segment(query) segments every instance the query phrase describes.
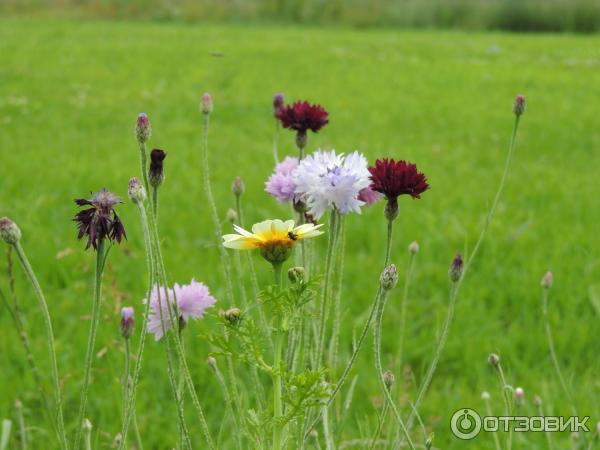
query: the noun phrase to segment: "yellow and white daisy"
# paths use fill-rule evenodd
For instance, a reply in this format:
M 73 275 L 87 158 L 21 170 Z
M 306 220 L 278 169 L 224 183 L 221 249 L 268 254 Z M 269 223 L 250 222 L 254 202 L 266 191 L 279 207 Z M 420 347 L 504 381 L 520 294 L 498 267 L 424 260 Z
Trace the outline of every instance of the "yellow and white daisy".
M 223 236 L 223 245 L 229 248 L 245 250 L 260 249 L 262 256 L 273 263 L 282 262 L 286 260 L 292 248 L 297 242 L 324 234 L 319 229 L 323 224 L 316 225 L 309 223 L 300 225 L 295 227 L 295 222 L 291 220 L 284 221 L 278 219 L 274 220 L 266 220 L 252 226 L 252 233 L 236 225 L 233 226 L 237 234 L 227 234 Z

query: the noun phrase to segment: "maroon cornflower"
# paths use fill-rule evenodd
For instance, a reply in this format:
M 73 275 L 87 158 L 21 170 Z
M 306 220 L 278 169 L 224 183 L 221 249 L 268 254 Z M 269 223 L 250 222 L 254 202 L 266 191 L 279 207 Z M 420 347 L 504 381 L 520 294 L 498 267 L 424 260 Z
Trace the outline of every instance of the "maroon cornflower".
M 88 240 L 86 246 L 86 250 L 92 245 L 96 250 L 99 242 L 106 239 L 120 243 L 122 238 L 126 238 L 125 229 L 114 209 L 115 204 L 121 203 L 119 198 L 105 188 L 93 195 L 91 199 L 76 199 L 75 202 L 78 206 L 92 206 L 76 214 L 73 220 L 77 222 L 79 231 L 78 240 L 87 234 Z
M 149 183 L 154 187 L 158 187 L 163 181 L 164 177 L 163 166 L 163 162 L 167 155 L 163 150 L 159 149 L 153 149 L 150 154 L 150 165 L 148 173 Z
M 277 113 L 285 106 L 284 103 L 284 94 L 282 93 L 276 93 L 273 98 L 273 112 L 275 117 L 277 118 Z
M 385 158 L 375 162 L 375 166 L 367 168 L 371 174 L 371 189 L 385 195 L 388 203 L 386 207 L 386 214 L 391 221 L 397 214 L 398 207 L 397 202 L 398 196 L 405 194 L 417 199 L 420 198 L 420 195 L 429 188 L 426 177 L 423 173 L 419 172 L 415 164 L 409 163 L 403 160 L 397 161 Z
M 303 149 L 306 145 L 307 131 L 310 130 L 316 133 L 329 122 L 328 117 L 328 112 L 321 106 L 317 104 L 313 105 L 306 101 L 298 101 L 291 105 L 283 106 L 279 108 L 275 115 L 280 121 L 283 127 L 292 129 L 297 132 L 296 141 L 298 148 Z

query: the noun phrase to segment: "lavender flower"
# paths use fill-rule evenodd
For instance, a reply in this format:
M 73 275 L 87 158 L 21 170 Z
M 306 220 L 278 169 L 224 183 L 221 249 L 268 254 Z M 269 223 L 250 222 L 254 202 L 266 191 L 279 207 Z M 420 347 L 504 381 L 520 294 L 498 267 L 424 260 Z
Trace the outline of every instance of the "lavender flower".
M 134 309 L 131 307 L 123 307 L 121 310 L 121 321 L 120 326 L 121 334 L 124 339 L 129 339 L 133 333 L 134 323 Z
M 211 296 L 208 288 L 204 283 L 198 282 L 193 279 L 189 285 L 183 285 L 175 284 L 173 289 L 155 286 L 151 292 L 150 303 L 150 313 L 148 323 L 148 331 L 155 335 L 155 340 L 160 340 L 163 336 L 163 324 L 161 324 L 161 308 L 165 331 L 171 330 L 172 325 L 169 317 L 169 308 L 171 308 L 171 314 L 175 314 L 173 306 L 176 298 L 177 304 L 178 320 L 181 325 L 185 325 L 191 319 L 197 320 L 201 318 L 206 310 L 214 305 L 216 301 L 214 297 Z M 159 307 L 159 288 L 160 290 L 160 305 L 162 308 Z
M 77 222 L 79 231 L 78 240 L 87 234 L 88 240 L 86 246 L 86 250 L 91 246 L 97 249 L 98 244 L 101 240 L 106 239 L 120 243 L 122 238 L 126 238 L 125 229 L 114 209 L 115 204 L 121 203 L 119 198 L 106 189 L 104 189 L 93 195 L 91 199 L 76 199 L 75 202 L 78 206 L 92 206 L 82 211 L 78 212 L 73 220 Z
M 334 150 L 327 152 L 319 150 L 303 159 L 293 174 L 293 179 L 296 184 L 295 194 L 299 195 L 308 208 L 308 213 L 318 219 L 328 210 L 336 209 L 343 214 L 354 212 L 361 214 L 360 207 L 364 205 L 365 201 L 359 199 L 360 192 L 371 184 L 369 177 L 367 159 L 359 152 L 354 152 L 346 156 L 342 154 L 336 154 Z
M 275 172 L 271 175 L 266 183 L 265 191 L 275 197 L 279 202 L 283 203 L 292 201 L 296 199 L 295 188 L 296 190 L 296 184 L 294 181 L 293 173 L 299 165 L 298 158 L 292 157 L 287 157 L 275 166 Z
M 359 192 L 358 199 L 363 202 L 367 205 L 370 206 L 376 203 L 382 198 L 383 194 L 379 193 L 380 192 L 374 191 L 370 186 L 363 189 Z

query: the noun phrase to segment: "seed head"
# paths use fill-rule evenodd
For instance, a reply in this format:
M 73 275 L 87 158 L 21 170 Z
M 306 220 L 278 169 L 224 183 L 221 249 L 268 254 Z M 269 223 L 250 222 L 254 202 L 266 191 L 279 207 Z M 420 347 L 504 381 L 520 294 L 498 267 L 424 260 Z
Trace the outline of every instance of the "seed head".
M 200 109 L 203 114 L 208 115 L 212 113 L 213 111 L 213 103 L 211 95 L 208 93 L 204 93 L 201 98 L 201 105 Z
M 513 112 L 517 117 L 522 115 L 525 111 L 526 107 L 525 97 L 522 95 L 517 95 L 514 102 L 513 107 Z
M 459 281 L 462 275 L 463 271 L 464 262 L 461 254 L 457 254 L 454 258 L 450 267 L 449 272 L 449 276 L 451 281 L 455 283 Z
M 549 271 L 548 271 L 543 277 L 541 281 L 541 286 L 545 289 L 546 289 L 550 288 L 553 284 L 553 273 Z
M 148 116 L 144 113 L 140 113 L 137 119 L 135 129 L 135 134 L 137 139 L 139 143 L 145 143 L 151 136 L 151 131 L 152 133 L 151 127 Z
M 241 196 L 244 192 L 245 190 L 245 186 L 243 180 L 238 175 L 234 180 L 232 184 L 232 193 L 237 197 Z
M 134 325 L 134 309 L 131 307 L 123 307 L 121 311 L 121 321 L 120 326 L 121 334 L 124 339 L 129 339 L 133 333 Z
M 0 220 L 0 237 L 7 243 L 13 245 L 17 243 L 21 238 L 21 232 L 19 228 L 12 220 L 7 217 L 2 217 Z
M 288 270 L 288 277 L 291 283 L 302 283 L 304 280 L 304 276 L 305 272 L 304 267 L 298 266 L 297 267 L 293 267 Z
M 500 359 L 499 355 L 498 355 L 494 353 L 490 354 L 488 358 L 488 362 L 494 367 L 498 367 L 498 366 L 500 363 Z
M 395 381 L 395 378 L 393 373 L 389 370 L 388 370 L 384 373 L 383 378 L 385 385 L 388 390 L 392 387 Z
M 380 281 L 381 287 L 385 290 L 389 290 L 393 289 L 396 285 L 398 280 L 398 272 L 396 267 L 394 264 L 390 264 L 385 268 L 380 277 Z
M 128 187 L 128 195 L 131 201 L 136 204 L 143 203 L 146 199 L 146 191 L 143 185 L 137 177 L 133 177 L 129 180 Z
M 227 221 L 231 223 L 236 223 L 238 220 L 238 215 L 236 211 L 232 208 L 230 208 L 227 210 L 226 217 Z
M 414 241 L 410 243 L 408 249 L 410 254 L 416 254 L 418 253 L 420 249 L 419 245 L 417 241 Z

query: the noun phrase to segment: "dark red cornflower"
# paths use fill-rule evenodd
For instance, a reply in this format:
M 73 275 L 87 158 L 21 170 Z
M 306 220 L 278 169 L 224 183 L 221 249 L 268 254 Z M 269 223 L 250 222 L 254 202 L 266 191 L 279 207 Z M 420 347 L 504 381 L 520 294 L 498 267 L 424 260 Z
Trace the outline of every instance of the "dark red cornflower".
M 88 240 L 86 246 L 86 251 L 91 245 L 95 250 L 101 240 L 106 239 L 120 243 L 122 238 L 126 238 L 125 229 L 114 209 L 115 205 L 121 202 L 119 198 L 104 188 L 89 199 L 76 199 L 75 202 L 78 206 L 92 206 L 75 214 L 74 220 L 78 225 L 78 240 L 87 234 Z
M 276 113 L 276 116 L 280 121 L 283 127 L 295 130 L 299 133 L 304 134 L 309 130 L 317 132 L 329 122 L 327 112 L 324 108 L 317 104 L 313 105 L 306 101 L 298 101 L 291 105 L 280 107 Z
M 153 149 L 150 154 L 150 160 L 151 160 L 149 169 L 148 174 L 150 184 L 154 187 L 158 187 L 162 182 L 164 178 L 163 167 L 163 162 L 167 155 L 163 150 L 159 149 Z
M 397 161 L 387 158 L 375 161 L 375 166 L 367 168 L 371 174 L 370 178 L 372 182 L 371 189 L 386 196 L 388 203 L 385 214 L 389 214 L 389 218 L 393 219 L 397 213 L 397 197 L 406 194 L 414 198 L 420 198 L 420 194 L 427 190 L 429 186 L 427 182 L 426 176 L 418 171 L 416 165 L 403 160 Z

